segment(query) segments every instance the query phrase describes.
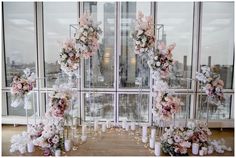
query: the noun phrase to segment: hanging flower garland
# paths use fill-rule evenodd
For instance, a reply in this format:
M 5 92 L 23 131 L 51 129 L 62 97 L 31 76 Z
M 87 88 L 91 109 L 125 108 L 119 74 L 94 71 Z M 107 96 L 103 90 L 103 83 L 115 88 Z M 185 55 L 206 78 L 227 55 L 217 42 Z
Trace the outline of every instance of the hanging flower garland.
M 216 102 L 224 100 L 223 88 L 224 84 L 223 80 L 220 79 L 220 75 L 217 73 L 213 72 L 213 67 L 211 70 L 211 68 L 207 66 L 203 66 L 202 68 L 201 66 L 201 72 L 197 72 L 196 74 L 196 78 L 202 85 L 203 83 L 203 89 L 208 97 L 212 99 L 212 101 L 214 101 Z
M 148 60 L 148 64 L 151 70 L 155 72 L 156 71 L 158 71 L 162 79 L 163 78 L 167 78 L 167 77 L 169 74 L 174 62 L 172 52 L 176 45 L 175 43 L 170 45 L 167 48 L 163 42 L 160 43 L 158 43 L 158 45 L 157 49 L 154 53 L 152 57 L 151 55 L 149 62 Z
M 100 27 L 98 26 L 102 23 L 100 22 L 94 22 L 90 13 L 86 12 L 80 17 L 79 22 L 79 28 L 76 33 L 76 37 L 77 48 L 79 52 L 80 53 L 81 53 L 84 58 L 87 59 L 95 54 L 99 48 L 99 44 L 98 42 L 100 34 L 101 36 L 102 31 Z
M 78 71 L 80 63 L 80 56 L 79 52 L 76 51 L 75 42 L 75 40 L 71 39 L 64 42 L 60 52 L 60 56 L 58 60 L 58 62 L 61 66 L 61 68 L 64 72 L 70 76 L 76 73 L 79 73 L 76 71 Z
M 147 52 L 154 47 L 155 43 L 154 29 L 154 25 L 153 20 L 151 16 L 146 16 L 144 19 L 144 15 L 140 10 L 138 13 L 138 17 L 136 20 L 135 30 L 132 34 L 132 37 L 135 43 L 135 53 L 140 55 L 143 53 Z
M 13 80 L 11 84 L 11 94 L 13 97 L 11 105 L 13 107 L 18 107 L 23 101 L 24 97 L 32 91 L 35 84 L 36 84 L 35 75 L 32 71 L 31 73 L 29 68 L 26 68 L 24 71 L 24 75 L 20 76 L 17 75 L 13 77 Z
M 157 98 L 156 96 L 154 111 L 154 115 L 158 117 L 160 120 L 167 121 L 171 121 L 174 115 L 175 114 L 181 110 L 181 105 L 183 105 L 183 104 L 180 99 L 171 95 L 167 93 L 159 92 Z

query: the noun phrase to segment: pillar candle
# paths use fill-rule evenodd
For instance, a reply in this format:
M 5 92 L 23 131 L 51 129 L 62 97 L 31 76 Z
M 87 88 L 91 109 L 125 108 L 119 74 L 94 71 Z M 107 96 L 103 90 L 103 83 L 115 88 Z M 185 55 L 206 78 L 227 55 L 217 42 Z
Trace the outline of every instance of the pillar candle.
M 98 131 L 98 121 L 96 119 L 94 122 L 94 131 Z
M 199 150 L 199 155 L 202 156 L 204 155 L 204 151 L 203 150 Z
M 151 130 L 151 138 L 155 138 L 156 134 L 156 130 L 157 129 L 153 128 Z
M 199 144 L 197 143 L 192 143 L 192 154 L 197 155 L 199 151 Z
M 129 131 L 129 125 L 130 124 L 126 123 L 126 131 Z
M 161 152 L 161 143 L 159 142 L 155 142 L 155 154 L 156 156 L 160 156 Z
M 133 123 L 135 122 L 131 123 L 131 130 L 134 131 L 135 129 L 135 123 Z
M 122 128 L 126 129 L 124 128 L 126 128 L 126 124 L 127 124 L 126 120 L 123 120 L 122 123 Z
M 106 121 L 106 126 L 107 128 L 111 128 L 111 121 L 109 120 Z
M 143 139 L 145 137 L 147 137 L 147 126 L 145 124 L 142 128 L 142 135 Z
M 155 138 L 150 138 L 149 144 L 151 149 L 154 149 L 155 143 Z
M 104 122 L 102 125 L 102 132 L 105 132 L 106 130 L 106 124 Z
M 201 149 L 202 149 L 204 153 L 202 154 L 206 155 L 207 155 L 207 153 L 208 151 L 206 147 L 202 147 Z
M 82 126 L 82 136 L 86 136 L 87 134 L 87 126 L 88 125 L 84 124 Z

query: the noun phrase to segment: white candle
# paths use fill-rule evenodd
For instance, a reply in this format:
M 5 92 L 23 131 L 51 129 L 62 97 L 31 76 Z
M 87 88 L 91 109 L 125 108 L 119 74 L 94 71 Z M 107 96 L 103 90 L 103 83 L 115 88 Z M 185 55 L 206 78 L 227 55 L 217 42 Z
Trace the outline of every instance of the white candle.
M 102 132 L 106 132 L 106 124 L 104 122 L 102 125 Z
M 94 122 L 94 131 L 98 131 L 98 121 L 96 119 Z
M 202 150 L 200 150 L 199 153 L 200 156 L 203 156 L 204 155 L 204 151 Z
M 129 124 L 126 124 L 126 131 L 129 131 Z
M 126 124 L 127 124 L 126 120 L 123 120 L 122 123 L 122 128 L 125 129 L 126 128 Z
M 199 144 L 195 143 L 192 143 L 192 154 L 197 155 L 199 151 Z
M 87 135 L 87 126 L 88 125 L 84 124 L 82 126 L 82 135 L 85 136 Z
M 131 130 L 134 131 L 135 129 L 135 123 L 133 123 L 135 122 L 131 123 Z
M 147 137 L 147 126 L 145 124 L 142 128 L 142 135 L 143 139 L 145 137 Z
M 208 151 L 206 147 L 202 147 L 201 149 L 202 149 L 204 153 L 202 154 L 206 155 L 207 155 L 207 153 Z
M 157 129 L 153 128 L 151 130 L 151 138 L 154 138 L 155 139 L 156 134 L 156 130 Z
M 155 143 L 155 138 L 150 138 L 149 144 L 151 149 L 154 149 Z
M 155 156 L 160 156 L 161 152 L 161 143 L 160 142 L 156 142 L 155 145 Z
M 87 140 L 87 136 L 83 136 L 82 134 L 81 138 L 82 142 L 85 142 Z
M 106 126 L 107 128 L 111 128 L 111 121 L 109 120 L 106 121 Z

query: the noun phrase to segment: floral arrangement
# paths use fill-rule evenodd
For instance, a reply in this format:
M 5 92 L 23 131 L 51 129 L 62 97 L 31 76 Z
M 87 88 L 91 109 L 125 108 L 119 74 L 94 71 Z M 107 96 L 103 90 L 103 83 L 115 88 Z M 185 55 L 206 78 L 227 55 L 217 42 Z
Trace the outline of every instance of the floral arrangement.
M 30 69 L 26 68 L 24 71 L 24 75 L 21 76 L 17 75 L 13 77 L 13 80 L 11 84 L 11 93 L 14 98 L 11 104 L 12 107 L 18 107 L 23 100 L 24 96 L 25 96 L 30 92 L 32 91 L 35 84 L 36 83 L 35 78 L 35 74 L 32 72 L 30 72 Z
M 29 133 L 30 140 L 33 140 L 41 136 L 44 128 L 44 124 L 43 123 L 39 123 L 37 124 L 30 124 L 28 127 L 28 135 Z
M 210 130 L 207 126 L 207 124 L 203 122 L 197 121 L 196 124 L 189 122 L 186 130 L 186 135 L 189 139 L 188 140 L 193 143 L 198 143 L 200 147 L 207 146 L 208 144 L 208 139 L 210 135 L 211 137 L 211 133 L 212 134 Z
M 166 48 L 165 44 L 162 42 L 160 43 L 158 43 L 158 45 L 157 49 L 154 53 L 153 58 L 152 56 L 148 62 L 148 64 L 149 66 L 152 71 L 158 71 L 160 75 L 162 78 L 166 78 L 168 76 L 174 62 L 172 58 L 172 52 L 176 45 L 177 44 L 174 44 L 170 45 Z
M 47 117 L 62 118 L 64 117 L 65 110 L 67 110 L 69 106 L 71 97 L 68 93 L 58 91 L 54 91 L 50 96 L 50 99 L 49 103 L 50 107 L 46 114 Z
M 34 145 L 42 147 L 47 154 L 45 155 L 51 155 L 56 149 L 61 148 L 62 140 L 61 136 L 61 132 L 63 131 L 64 122 L 62 121 L 54 122 L 56 121 L 49 121 L 44 127 L 41 136 L 33 140 L 33 143 Z
M 18 151 L 22 154 L 24 154 L 26 151 L 26 146 L 28 139 L 28 137 L 27 132 L 22 132 L 22 133 L 14 135 L 11 138 L 11 143 L 12 143 L 10 147 L 10 152 L 13 152 Z
M 146 52 L 154 47 L 155 43 L 154 29 L 154 25 L 153 20 L 151 16 L 146 16 L 144 19 L 144 15 L 140 10 L 138 13 L 138 17 L 136 20 L 135 30 L 132 34 L 132 37 L 135 42 L 135 53 L 141 55 L 141 54 Z
M 196 74 L 196 78 L 202 85 L 203 83 L 203 89 L 207 95 L 209 97 L 213 100 L 218 102 L 224 100 L 224 98 L 223 89 L 224 83 L 221 79 L 220 81 L 220 77 L 218 73 L 213 72 L 214 69 L 207 66 L 203 66 L 202 68 L 201 66 L 201 70 L 200 74 L 198 71 Z
M 182 103 L 180 99 L 171 95 L 167 93 L 165 93 L 159 92 L 157 97 L 156 98 L 155 112 L 156 114 L 160 119 L 160 120 L 169 121 L 172 119 L 174 114 L 180 111 Z
M 177 128 L 172 127 L 168 128 L 165 128 L 165 132 L 164 133 L 161 137 L 162 150 L 166 153 L 167 153 L 172 156 L 188 155 L 187 154 L 187 149 L 191 147 L 191 141 L 190 143 L 186 137 L 185 138 L 185 133 L 184 128 Z
M 81 53 L 83 57 L 87 59 L 91 56 L 95 54 L 99 48 L 99 44 L 98 43 L 99 37 L 102 32 L 101 28 L 98 26 L 102 23 L 94 22 L 91 15 L 87 12 L 86 12 L 80 17 L 79 22 L 79 29 L 77 30 L 76 37 L 77 48 L 80 53 Z
M 42 147 L 44 151 L 44 155 L 49 156 L 47 155 L 52 155 L 57 149 L 61 149 L 63 145 L 62 146 L 63 140 L 62 135 L 63 135 L 65 119 L 64 118 L 68 109 L 69 109 L 70 104 L 70 100 L 72 95 L 70 88 L 67 84 L 63 84 L 59 86 L 54 86 L 55 91 L 51 93 L 49 97 L 50 97 L 49 103 L 50 107 L 46 113 L 46 115 L 45 113 L 46 119 L 43 125 L 41 124 L 33 126 L 29 133 L 34 139 L 32 140 L 34 145 Z
M 80 62 L 80 56 L 79 52 L 76 51 L 75 42 L 75 40 L 71 39 L 69 40 L 68 40 L 63 43 L 63 47 L 61 49 L 60 53 L 60 57 L 58 61 L 58 62 L 61 66 L 61 69 L 66 73 L 69 75 L 73 75 L 71 74 L 76 73 L 79 68 Z

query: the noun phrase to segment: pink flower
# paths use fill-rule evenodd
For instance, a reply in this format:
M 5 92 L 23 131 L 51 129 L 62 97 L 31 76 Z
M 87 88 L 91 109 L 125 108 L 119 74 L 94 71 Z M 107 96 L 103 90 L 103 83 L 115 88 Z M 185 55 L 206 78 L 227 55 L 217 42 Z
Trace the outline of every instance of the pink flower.
M 22 84 L 20 83 L 18 83 L 17 86 L 18 89 L 21 89 L 22 88 Z

